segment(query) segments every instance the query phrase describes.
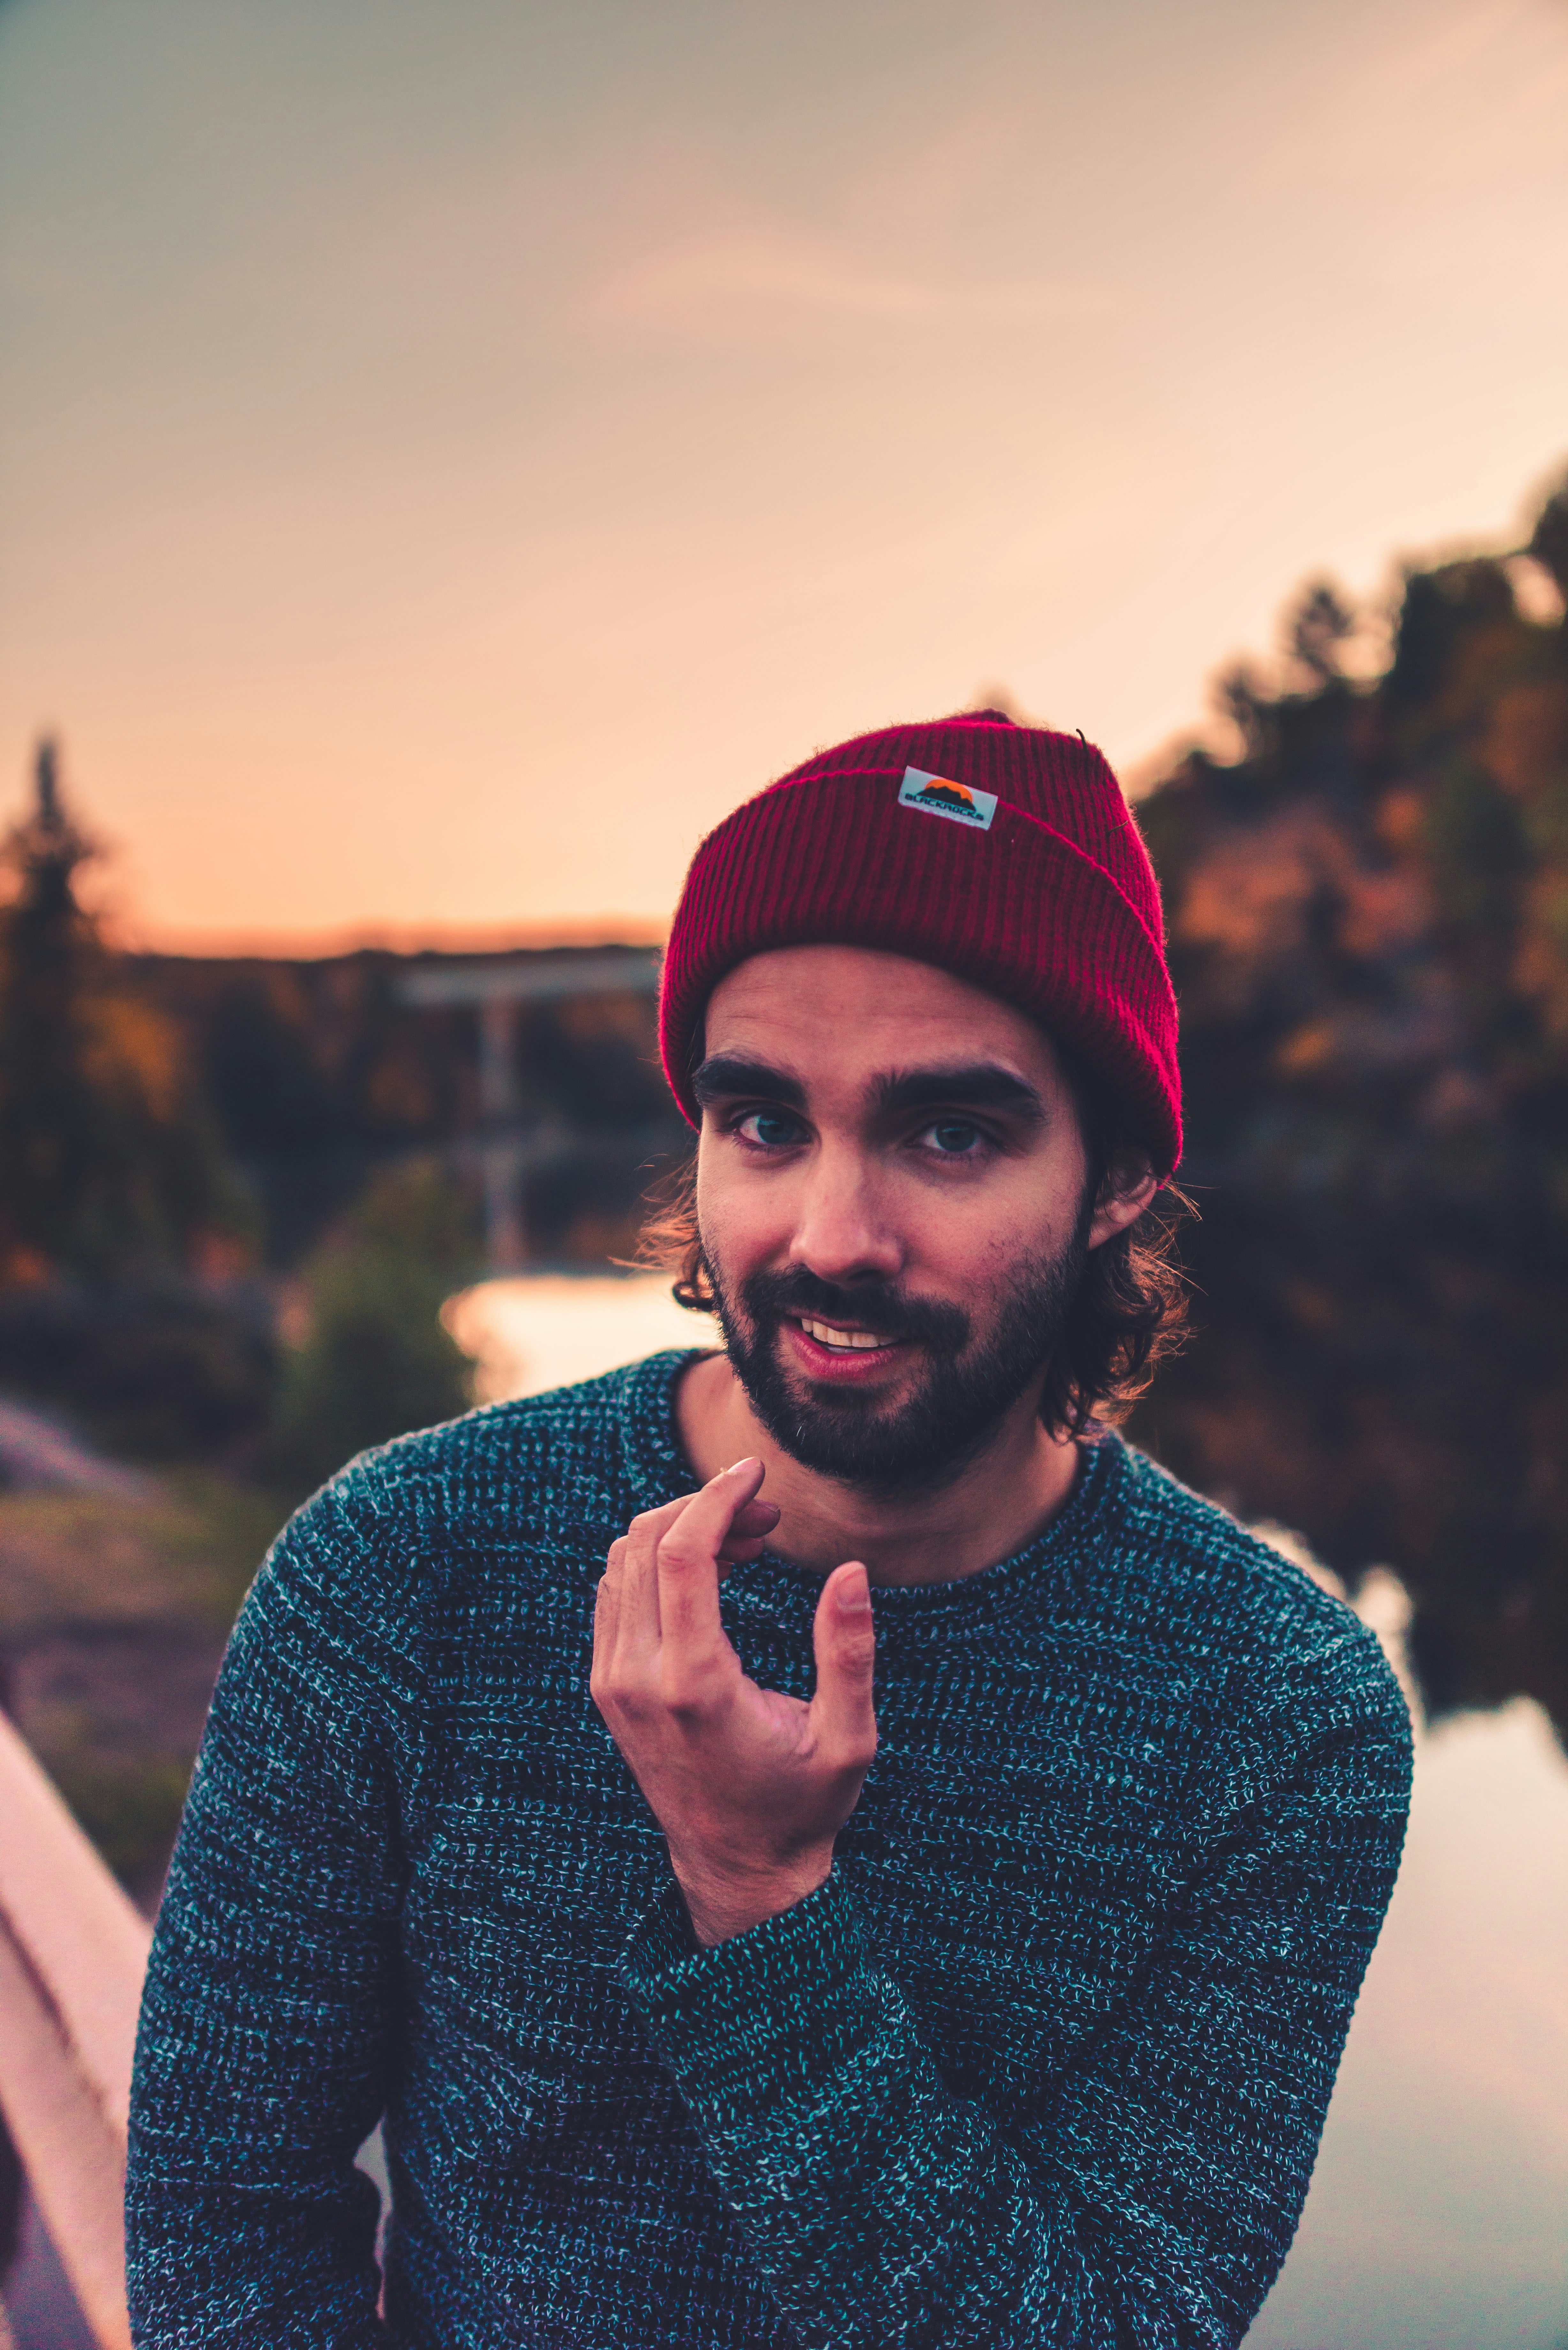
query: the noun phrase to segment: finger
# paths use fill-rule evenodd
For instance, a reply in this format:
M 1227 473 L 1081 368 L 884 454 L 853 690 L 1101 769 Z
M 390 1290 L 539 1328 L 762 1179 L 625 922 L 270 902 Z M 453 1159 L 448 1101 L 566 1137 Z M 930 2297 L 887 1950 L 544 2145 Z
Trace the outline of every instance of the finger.
M 701 1667 L 728 1645 L 720 1622 L 718 1560 L 739 1512 L 754 1500 L 765 1471 L 760 1460 L 747 1458 L 718 1474 L 687 1505 L 658 1542 L 658 1577 L 661 1645 L 666 1654 L 667 1679 L 678 1679 L 688 1666 Z
M 611 1545 L 607 1554 L 605 1573 L 596 1588 L 595 1622 L 596 1652 L 603 1648 L 607 1655 L 612 1652 L 624 1586 L 624 1566 L 626 1538 L 621 1535 Z
M 607 1571 L 596 1588 L 592 1660 L 590 1671 L 590 1693 L 601 1711 L 612 1684 L 620 1593 L 620 1574 L 616 1554 L 621 1544 L 612 1546 Z
M 873 1701 L 875 1636 L 867 1571 L 862 1564 L 851 1561 L 836 1569 L 823 1588 L 813 1622 L 817 1685 L 812 1702 L 814 1723 L 825 1754 L 843 1767 L 867 1769 L 877 1749 L 877 1726 Z
M 747 1503 L 736 1513 L 720 1553 L 720 1565 L 724 1566 L 749 1562 L 757 1555 L 778 1523 L 782 1512 L 774 1505 L 759 1499 Z
M 620 1661 L 630 1669 L 638 1659 L 651 1668 L 661 1635 L 657 1557 L 659 1537 L 677 1521 L 694 1497 L 684 1497 L 637 1516 L 611 1551 L 621 1550 L 618 1636 L 625 1650 Z

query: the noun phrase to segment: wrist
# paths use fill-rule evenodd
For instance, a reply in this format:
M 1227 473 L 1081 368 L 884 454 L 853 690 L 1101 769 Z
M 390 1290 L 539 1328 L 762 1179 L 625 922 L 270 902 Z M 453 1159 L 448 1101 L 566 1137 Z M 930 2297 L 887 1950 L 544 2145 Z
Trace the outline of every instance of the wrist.
M 764 1868 L 727 1869 L 670 1853 L 672 1865 L 696 1941 L 705 1949 L 725 1941 L 790 1908 L 825 1884 L 830 1873 L 833 1856 L 831 1849 Z

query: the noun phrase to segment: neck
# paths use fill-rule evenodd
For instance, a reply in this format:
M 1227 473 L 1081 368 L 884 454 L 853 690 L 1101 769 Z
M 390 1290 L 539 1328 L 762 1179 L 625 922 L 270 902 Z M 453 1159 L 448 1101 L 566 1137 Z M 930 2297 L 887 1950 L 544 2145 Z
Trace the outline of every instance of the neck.
M 687 1454 L 703 1482 L 736 1459 L 759 1456 L 767 1469 L 761 1496 L 779 1508 L 782 1520 L 768 1546 L 805 1570 L 825 1574 L 849 1558 L 863 1561 L 872 1582 L 887 1586 L 924 1584 L 955 1579 L 981 1571 L 1026 1545 L 1060 1510 L 1071 1492 L 1078 1461 L 1075 1442 L 1054 1437 L 1040 1424 L 1036 1394 L 1023 1396 L 1000 1423 L 987 1449 L 943 1488 L 909 1500 L 871 1498 L 806 1468 L 782 1449 L 759 1421 L 725 1356 L 700 1357 L 682 1377 L 676 1396 L 676 1420 Z

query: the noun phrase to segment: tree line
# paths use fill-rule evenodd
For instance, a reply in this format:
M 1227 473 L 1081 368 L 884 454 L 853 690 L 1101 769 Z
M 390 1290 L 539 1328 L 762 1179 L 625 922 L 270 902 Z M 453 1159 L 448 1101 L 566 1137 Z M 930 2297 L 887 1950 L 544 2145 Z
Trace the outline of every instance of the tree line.
M 1199 1329 L 1141 1412 L 1137 1432 L 1184 1476 L 1250 1515 L 1283 1521 L 1346 1576 L 1387 1562 L 1414 1593 L 1414 1659 L 1429 1700 L 1441 1709 L 1533 1693 L 1568 1730 L 1568 481 L 1542 506 L 1524 549 L 1410 570 L 1381 672 L 1363 681 L 1345 673 L 1358 618 L 1326 582 L 1311 587 L 1292 614 L 1276 677 L 1239 666 L 1220 681 L 1237 755 L 1188 754 L 1138 809 L 1164 889 L 1180 1016 L 1189 1140 L 1182 1175 L 1201 1212 L 1183 1236 Z

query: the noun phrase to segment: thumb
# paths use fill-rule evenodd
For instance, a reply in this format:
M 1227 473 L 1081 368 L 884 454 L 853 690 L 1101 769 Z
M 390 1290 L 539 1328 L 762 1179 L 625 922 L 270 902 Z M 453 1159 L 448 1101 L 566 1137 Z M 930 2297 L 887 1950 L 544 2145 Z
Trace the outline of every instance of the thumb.
M 817 1685 L 811 1707 L 820 1739 L 836 1761 L 865 1772 L 877 1752 L 877 1730 L 873 1701 L 875 1635 L 867 1570 L 858 1561 L 841 1565 L 827 1580 L 818 1601 L 813 1626 Z

